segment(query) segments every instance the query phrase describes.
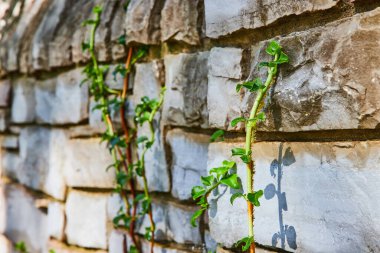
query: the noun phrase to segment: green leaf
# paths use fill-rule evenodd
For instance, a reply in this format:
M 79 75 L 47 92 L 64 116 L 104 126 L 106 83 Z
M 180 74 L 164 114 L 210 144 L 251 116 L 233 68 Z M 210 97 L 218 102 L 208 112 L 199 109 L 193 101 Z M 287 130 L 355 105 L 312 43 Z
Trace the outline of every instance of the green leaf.
M 251 92 L 255 92 L 261 89 L 265 88 L 265 87 L 262 82 L 260 78 L 256 78 L 256 79 L 242 83 L 242 84 L 237 85 L 236 89 L 238 90 L 236 91 L 240 91 L 241 88 L 244 87 L 250 91 Z
M 260 62 L 258 66 L 259 70 L 261 67 L 274 67 L 278 64 L 275 62 Z
M 137 138 L 136 143 L 138 144 L 142 143 L 146 141 L 148 141 L 148 137 L 146 136 L 141 136 Z
M 234 148 L 230 151 L 232 151 L 232 156 L 240 156 L 245 154 L 246 152 L 246 150 L 242 148 Z
M 210 172 L 211 173 L 217 174 L 216 175 L 216 176 L 218 179 L 222 177 L 228 172 L 230 168 L 228 167 L 226 167 L 222 166 L 224 167 L 219 167 L 211 169 Z
M 131 245 L 128 252 L 131 253 L 139 253 L 139 252 L 136 247 L 137 246 Z
M 249 153 L 249 155 L 245 155 L 245 154 L 241 156 L 240 155 L 241 160 L 246 164 L 249 164 L 251 161 L 251 157 Z
M 206 209 L 204 208 L 202 208 L 198 210 L 194 212 L 194 213 L 191 218 L 191 225 L 194 227 L 196 227 L 196 219 L 201 216 Z
M 278 60 L 276 61 L 275 62 L 275 63 L 280 64 L 289 62 L 289 59 L 287 55 L 283 52 L 281 52 Z
M 222 163 L 224 167 L 225 167 L 229 169 L 236 168 L 236 162 L 232 161 L 224 160 Z
M 119 36 L 117 40 L 118 44 L 125 45 L 126 43 L 126 35 L 124 34 L 120 36 Z
M 82 26 L 93 25 L 94 25 L 98 22 L 95 20 L 88 19 L 90 20 L 86 20 L 81 23 Z
M 214 180 L 214 177 L 212 176 L 209 176 L 205 177 L 201 177 L 201 180 L 202 184 L 206 185 L 207 186 L 211 186 Z
M 90 48 L 90 44 L 85 42 L 82 42 L 81 49 L 82 47 L 82 52 L 84 52 Z
M 137 194 L 134 200 L 135 203 L 139 202 L 145 198 L 145 194 L 141 193 L 139 194 Z
M 281 51 L 281 46 L 275 41 L 270 41 L 266 49 L 266 53 L 268 53 L 268 54 L 273 56 L 280 53 Z
M 240 183 L 239 183 L 237 174 L 234 174 L 230 175 L 220 180 L 222 181 L 219 181 L 223 184 L 235 189 L 239 189 L 240 187 Z
M 231 126 L 234 127 L 240 122 L 243 122 L 247 120 L 243 117 L 239 117 L 237 118 L 236 118 L 231 121 Z
M 191 194 L 193 199 L 195 200 L 199 198 L 201 196 L 206 192 L 206 189 L 201 186 L 196 186 L 192 188 L 192 190 Z
M 253 237 L 247 237 L 243 238 L 237 242 L 235 244 L 236 247 L 240 245 L 242 245 L 242 249 L 243 251 L 247 251 L 250 247 L 252 243 L 254 243 Z
M 261 112 L 256 115 L 256 119 L 259 121 L 265 121 L 266 117 L 265 113 L 263 112 Z
M 144 238 L 149 241 L 151 240 L 151 237 L 153 230 L 151 227 L 145 227 L 145 231 Z
M 237 84 L 236 87 L 236 92 L 240 92 L 240 91 L 243 86 L 242 84 Z
M 56 253 L 56 251 L 52 249 L 51 250 L 50 248 L 49 253 Z
M 224 139 L 223 134 L 224 136 L 224 131 L 219 129 L 220 130 L 215 131 L 211 136 L 210 138 L 210 142 L 216 142 L 219 138 L 222 142 Z
M 92 11 L 94 11 L 92 12 L 96 14 L 100 13 L 98 14 L 102 13 L 102 7 L 97 5 L 97 6 L 94 7 Z
M 244 197 L 244 194 L 240 193 L 235 193 L 231 196 L 230 201 L 231 205 L 233 205 L 233 203 L 235 200 L 236 199 L 242 197 Z
M 247 196 L 247 200 L 251 202 L 254 206 L 259 207 L 260 205 L 259 198 L 263 196 L 263 191 L 261 190 L 257 191 L 253 192 L 255 193 L 248 193 Z

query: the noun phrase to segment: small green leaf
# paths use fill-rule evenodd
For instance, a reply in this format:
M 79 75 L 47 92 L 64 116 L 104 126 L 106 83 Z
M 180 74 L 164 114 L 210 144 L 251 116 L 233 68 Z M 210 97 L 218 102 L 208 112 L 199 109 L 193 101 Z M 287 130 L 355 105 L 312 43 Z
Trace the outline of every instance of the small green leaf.
M 194 227 L 196 227 L 196 219 L 201 216 L 206 209 L 204 208 L 202 208 L 198 210 L 194 212 L 194 213 L 191 218 L 191 225 Z
M 270 41 L 266 49 L 266 51 L 268 54 L 273 56 L 280 53 L 281 51 L 281 46 L 275 41 Z
M 244 197 L 244 194 L 240 193 L 235 193 L 231 196 L 230 201 L 230 202 L 233 206 L 233 202 L 235 201 L 235 199 L 242 197 Z
M 265 87 L 262 82 L 260 78 L 256 78 L 256 79 L 242 83 L 239 87 L 239 92 L 241 88 L 244 87 L 250 91 L 251 92 L 255 92 Z M 237 88 L 238 90 L 238 87 Z
M 145 198 L 145 194 L 141 193 L 139 194 L 137 194 L 134 200 L 135 203 L 139 202 Z
M 94 7 L 92 11 L 93 11 L 93 13 L 97 14 L 102 12 L 102 7 L 97 5 L 97 6 Z
M 258 66 L 259 70 L 261 67 L 274 67 L 278 64 L 275 62 L 260 62 Z
M 146 136 L 141 136 L 137 138 L 136 143 L 138 144 L 142 143 L 146 141 L 148 141 L 148 137 Z
M 207 186 L 211 186 L 213 182 L 214 178 L 213 176 L 209 176 L 205 177 L 201 177 L 201 180 L 202 184 L 206 185 Z
M 136 247 L 137 246 L 131 245 L 128 252 L 131 253 L 139 253 L 139 252 Z
M 245 155 L 240 156 L 241 160 L 246 164 L 249 164 L 251 161 L 251 156 L 249 155 L 243 154 Z
M 254 243 L 253 237 L 247 237 L 243 238 L 237 242 L 236 241 L 235 246 L 237 246 L 242 245 L 242 249 L 243 251 L 247 251 L 250 247 L 252 243 Z
M 196 186 L 192 188 L 192 190 L 191 194 L 193 199 L 195 200 L 199 198 L 201 196 L 206 192 L 206 189 L 201 186 Z
M 256 119 L 259 121 L 265 121 L 266 117 L 265 113 L 263 112 L 261 112 L 256 115 Z
M 255 193 L 248 193 L 247 196 L 247 200 L 251 202 L 254 206 L 259 207 L 260 205 L 259 198 L 263 196 L 263 191 L 261 190 L 257 191 L 253 192 Z
M 224 131 L 219 129 L 220 130 L 215 131 L 211 136 L 210 138 L 210 142 L 216 142 L 219 138 L 222 142 L 224 139 L 223 134 L 224 136 Z
M 232 161 L 224 160 L 222 163 L 224 167 L 229 168 L 227 169 L 231 169 L 235 167 L 236 167 L 236 162 Z
M 275 63 L 280 64 L 289 62 L 289 59 L 287 55 L 283 52 L 281 52 L 278 60 L 276 61 L 275 62 Z
M 246 152 L 246 150 L 242 148 L 234 148 L 230 151 L 232 151 L 232 156 L 240 156 L 245 154 Z
M 84 52 L 90 48 L 90 44 L 85 42 L 82 42 L 82 52 Z
M 243 117 L 239 117 L 237 118 L 236 118 L 231 121 L 231 126 L 234 127 L 240 122 L 243 122 L 247 120 Z
M 222 177 L 228 172 L 230 168 L 228 167 L 226 167 L 222 166 L 224 167 L 219 167 L 211 169 L 210 172 L 211 173 L 217 174 L 216 175 L 216 176 L 218 179 Z
M 242 84 L 237 84 L 236 87 L 236 92 L 240 92 L 240 91 L 243 86 Z
M 118 44 L 125 45 L 126 43 L 126 35 L 124 34 L 120 36 L 120 38 L 119 36 L 117 40 Z
M 223 184 L 235 189 L 239 189 L 240 187 L 240 183 L 239 183 L 237 174 L 234 174 L 230 175 L 220 180 L 222 181 L 219 181 Z

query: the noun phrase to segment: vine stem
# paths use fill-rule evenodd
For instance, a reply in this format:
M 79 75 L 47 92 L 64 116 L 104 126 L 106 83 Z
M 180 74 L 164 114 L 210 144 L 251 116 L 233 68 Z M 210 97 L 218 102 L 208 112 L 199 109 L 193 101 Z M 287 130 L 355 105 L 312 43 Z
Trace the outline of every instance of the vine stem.
M 158 110 L 161 106 L 163 103 L 164 96 L 161 92 L 160 99 L 158 103 L 158 104 L 153 111 L 152 111 L 148 121 L 150 132 L 150 138 L 149 142 L 150 142 L 152 146 L 155 141 L 155 135 L 153 123 L 154 117 Z M 147 179 L 145 171 L 145 155 L 149 148 L 145 146 L 142 153 L 141 157 L 142 173 L 144 192 L 145 197 L 148 199 L 149 197 L 149 191 Z M 154 239 L 155 223 L 153 217 L 153 216 L 151 205 L 151 203 L 148 212 L 148 214 L 151 225 L 151 229 L 150 248 L 150 252 L 153 253 L 154 251 Z
M 100 98 L 100 102 L 103 106 L 102 113 L 102 118 L 106 125 L 106 131 L 111 135 L 115 134 L 114 127 L 111 119 L 109 110 L 107 100 L 103 92 L 108 89 L 106 88 L 104 83 L 103 74 L 99 68 L 98 61 L 97 63 L 95 52 L 95 37 L 96 29 L 98 28 L 100 20 L 100 13 L 98 12 L 95 19 L 96 21 L 91 30 L 89 49 L 90 54 L 96 74 L 97 78 L 96 80 L 98 84 L 99 92 L 102 96 Z M 111 154 L 115 165 L 118 164 L 118 160 L 117 155 L 118 154 L 122 160 L 122 163 L 125 170 L 128 174 L 128 166 L 124 158 L 124 156 L 120 148 L 116 146 L 116 147 L 111 150 Z M 128 213 L 130 209 L 130 205 L 127 197 L 127 193 L 121 189 L 121 196 L 124 204 L 125 204 L 127 212 Z M 139 249 L 133 230 L 130 230 L 129 233 L 136 247 Z M 118 165 L 115 169 L 118 170 L 120 169 Z M 123 247 L 125 252 L 127 250 Z
M 273 67 L 268 67 L 268 75 L 266 80 L 264 84 L 264 88 L 259 90 L 251 110 L 249 119 L 247 125 L 246 133 L 245 150 L 247 156 L 251 156 L 252 152 L 252 146 L 255 140 L 255 136 L 257 124 L 257 122 L 255 119 L 266 93 L 270 86 L 274 83 L 277 70 L 277 64 Z M 249 235 L 253 240 L 250 246 L 249 253 L 255 253 L 255 249 L 254 226 L 254 208 L 253 204 L 249 201 L 247 201 L 248 208 L 247 212 L 248 216 L 248 221 Z M 256 170 L 255 171 L 254 159 L 251 158 L 249 163 L 246 164 L 247 182 L 247 194 L 254 193 L 254 177 Z M 278 58 L 277 53 L 274 58 L 275 62 Z

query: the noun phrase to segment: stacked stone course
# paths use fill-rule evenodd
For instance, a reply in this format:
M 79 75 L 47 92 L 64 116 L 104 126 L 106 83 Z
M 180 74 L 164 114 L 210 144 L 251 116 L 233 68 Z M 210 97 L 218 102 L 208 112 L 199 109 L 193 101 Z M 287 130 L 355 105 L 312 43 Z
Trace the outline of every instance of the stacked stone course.
M 100 138 L 104 125 L 98 112 L 92 110 L 94 102 L 86 85 L 80 85 L 83 78 L 82 70 L 90 57 L 81 51 L 81 43 L 88 38 L 87 29 L 80 23 L 90 17 L 92 8 L 97 4 L 103 4 L 102 22 L 96 34 L 97 56 L 102 64 L 111 66 L 106 78 L 109 85 L 117 90 L 122 87 L 122 79 L 113 77 L 112 70 L 126 59 L 126 46 L 118 44 L 118 37 L 125 34 L 128 46 L 150 45 L 149 54 L 134 67 L 128 104 L 131 109 L 144 95 L 157 99 L 162 84 L 167 86 L 163 108 L 156 118 L 156 142 L 146 156 L 148 181 L 153 198 L 153 214 L 156 224 L 156 253 L 176 253 L 213 251 L 230 252 L 234 242 L 247 235 L 245 202 L 239 198 L 232 207 L 229 201 L 232 191 L 219 187 L 220 197 L 210 195 L 211 208 L 195 229 L 190 224 L 190 217 L 197 207 L 191 199 L 190 191 L 210 169 L 231 156 L 230 148 L 243 146 L 245 132 L 241 125 L 230 127 L 231 119 L 247 115 L 255 95 L 235 91 L 236 83 L 262 75 L 256 65 L 265 58 L 265 44 L 272 39 L 278 40 L 290 57 L 290 63 L 282 66 L 276 83 L 265 102 L 267 120 L 259 126 L 258 141 L 253 152 L 256 162 L 255 189 L 265 189 L 261 205 L 255 212 L 255 227 L 258 252 L 276 252 L 280 250 L 295 252 L 380 252 L 380 130 L 380 1 L 376 0 L 246 0 L 131 0 L 126 11 L 122 1 L 52 0 L 24 0 L 17 18 L 3 28 L 0 44 L 0 253 L 14 253 L 13 244 L 23 240 L 31 253 L 47 252 L 52 248 L 57 253 L 122 253 L 123 231 L 114 229 L 112 221 L 122 202 L 115 192 L 115 172 L 106 169 L 112 162 L 109 152 Z M 216 129 L 226 129 L 225 143 L 209 143 L 210 134 Z M 142 236 L 148 220 L 141 220 L 136 229 Z M 238 160 L 239 174 L 244 185 L 246 171 Z M 149 243 L 143 240 L 143 251 L 149 253 Z M 142 135 L 150 130 L 142 128 L 138 134 Z M 16 1 L 6 1 L 5 6 Z M 115 115 L 115 123 L 121 120 Z

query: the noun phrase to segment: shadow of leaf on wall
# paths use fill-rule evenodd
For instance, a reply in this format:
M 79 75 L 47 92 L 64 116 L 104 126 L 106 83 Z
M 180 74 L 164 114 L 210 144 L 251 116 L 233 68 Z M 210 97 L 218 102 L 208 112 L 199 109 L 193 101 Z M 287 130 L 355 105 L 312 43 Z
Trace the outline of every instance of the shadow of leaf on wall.
M 284 225 L 283 212 L 288 210 L 287 202 L 286 197 L 286 193 L 282 191 L 281 185 L 282 181 L 282 177 L 284 172 L 284 167 L 289 166 L 296 161 L 293 153 L 290 147 L 286 148 L 286 149 L 283 155 L 283 143 L 281 143 L 279 147 L 279 153 L 278 158 L 273 160 L 270 166 L 270 173 L 273 178 L 277 178 L 277 187 L 274 183 L 269 184 L 265 187 L 264 194 L 265 198 L 269 200 L 277 196 L 278 204 L 279 231 L 272 235 L 272 246 L 276 247 L 280 242 L 280 247 L 285 250 L 285 241 L 288 245 L 291 249 L 297 249 L 297 244 L 296 239 L 297 235 L 294 226 Z

